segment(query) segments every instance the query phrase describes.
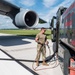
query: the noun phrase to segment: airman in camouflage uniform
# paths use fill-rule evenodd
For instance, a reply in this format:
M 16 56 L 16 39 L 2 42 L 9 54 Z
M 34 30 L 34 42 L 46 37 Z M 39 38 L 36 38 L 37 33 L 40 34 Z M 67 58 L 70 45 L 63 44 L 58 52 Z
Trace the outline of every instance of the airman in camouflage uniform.
M 40 33 L 37 34 L 35 40 L 37 43 L 37 50 L 36 63 L 37 67 L 39 65 L 39 61 L 41 53 L 42 53 L 43 65 L 49 66 L 48 65 L 45 61 L 46 55 L 46 45 L 44 44 L 48 44 L 47 38 L 45 34 L 46 29 L 45 28 L 41 28 L 41 29 Z

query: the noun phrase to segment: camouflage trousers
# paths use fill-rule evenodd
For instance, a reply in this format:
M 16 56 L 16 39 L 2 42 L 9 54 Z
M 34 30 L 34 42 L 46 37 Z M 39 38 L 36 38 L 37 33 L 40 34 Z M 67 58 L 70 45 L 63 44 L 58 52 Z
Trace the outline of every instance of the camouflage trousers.
M 37 46 L 37 50 L 36 61 L 40 61 L 39 60 L 42 53 L 42 57 L 43 61 L 45 61 L 46 55 L 46 47 L 47 46 L 38 44 Z

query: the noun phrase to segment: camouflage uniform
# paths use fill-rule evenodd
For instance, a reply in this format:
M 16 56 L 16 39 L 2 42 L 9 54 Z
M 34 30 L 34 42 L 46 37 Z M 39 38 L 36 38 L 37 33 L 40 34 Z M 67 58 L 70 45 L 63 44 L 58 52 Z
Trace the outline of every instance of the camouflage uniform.
M 41 53 L 42 53 L 42 59 L 45 60 L 46 56 L 46 48 L 45 43 L 47 39 L 46 35 L 44 34 L 38 33 L 36 36 L 37 39 L 38 37 L 38 42 L 41 42 L 37 44 L 37 52 L 36 61 L 39 61 Z

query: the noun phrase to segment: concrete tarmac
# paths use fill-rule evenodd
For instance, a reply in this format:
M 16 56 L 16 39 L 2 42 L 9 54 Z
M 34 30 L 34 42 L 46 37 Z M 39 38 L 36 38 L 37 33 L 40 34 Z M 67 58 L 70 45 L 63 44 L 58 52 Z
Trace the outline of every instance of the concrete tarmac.
M 35 59 L 37 51 L 36 48 L 37 44 L 34 39 L 35 38 L 24 36 L 20 36 L 5 34 L 1 34 L 0 32 L 0 74 L 3 75 L 63 75 L 63 74 L 60 67 L 59 62 L 56 57 L 51 59 L 51 60 L 47 62 L 49 65 L 50 66 L 43 66 L 41 62 L 40 65 L 37 67 L 35 62 L 33 62 Z M 52 44 L 51 40 L 47 40 L 49 41 L 50 53 L 49 52 L 48 46 L 47 48 L 46 46 L 47 50 L 46 54 L 47 58 L 48 56 L 53 54 L 53 42 Z M 42 61 L 42 57 L 41 56 L 40 61 Z

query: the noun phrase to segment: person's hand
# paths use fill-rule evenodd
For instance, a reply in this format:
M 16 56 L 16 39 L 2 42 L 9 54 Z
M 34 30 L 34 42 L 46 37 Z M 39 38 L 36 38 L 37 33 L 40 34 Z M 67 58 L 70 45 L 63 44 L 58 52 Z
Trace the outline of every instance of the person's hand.
M 45 44 L 48 45 L 49 43 L 47 40 Z

